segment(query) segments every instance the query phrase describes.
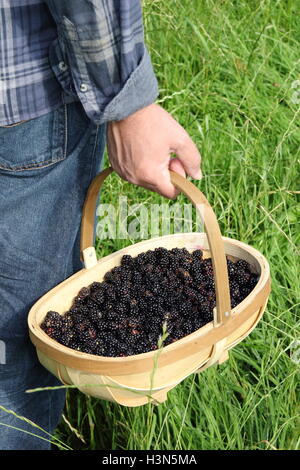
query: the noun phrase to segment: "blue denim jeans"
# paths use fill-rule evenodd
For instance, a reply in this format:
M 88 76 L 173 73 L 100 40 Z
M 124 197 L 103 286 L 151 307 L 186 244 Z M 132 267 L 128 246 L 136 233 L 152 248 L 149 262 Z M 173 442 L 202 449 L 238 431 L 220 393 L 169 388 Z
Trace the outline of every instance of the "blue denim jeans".
M 49 434 L 53 432 L 60 420 L 65 400 L 65 390 L 24 393 L 28 389 L 61 385 L 56 378 L 40 365 L 28 335 L 27 316 L 31 307 L 38 298 L 82 267 L 79 250 L 79 239 L 82 207 L 89 184 L 95 175 L 100 171 L 105 142 L 105 126 L 96 126 L 86 116 L 81 105 L 77 102 L 65 105 L 41 117 L 10 127 L 0 127 L 0 340 L 0 449 L 50 449 Z M 44 430 L 42 431 L 14 415 L 26 417 Z

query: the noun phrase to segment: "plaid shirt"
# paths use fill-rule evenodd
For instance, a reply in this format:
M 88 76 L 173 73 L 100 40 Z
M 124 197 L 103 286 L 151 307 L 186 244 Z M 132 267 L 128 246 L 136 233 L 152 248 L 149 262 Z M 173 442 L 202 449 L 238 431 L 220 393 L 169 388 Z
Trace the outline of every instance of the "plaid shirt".
M 0 0 L 0 125 L 6 125 L 40 116 L 66 103 L 80 100 L 88 116 L 97 124 L 124 118 L 139 109 L 155 101 L 158 92 L 156 80 L 148 53 L 144 43 L 142 16 L 140 0 Z

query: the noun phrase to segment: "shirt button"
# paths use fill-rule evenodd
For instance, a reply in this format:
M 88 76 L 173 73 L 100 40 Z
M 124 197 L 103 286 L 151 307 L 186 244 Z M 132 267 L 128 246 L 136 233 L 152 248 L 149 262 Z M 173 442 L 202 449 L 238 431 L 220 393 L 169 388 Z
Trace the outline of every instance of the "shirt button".
M 61 61 L 58 66 L 61 71 L 66 71 L 68 67 L 66 63 L 62 61 Z
M 80 91 L 82 92 L 86 92 L 88 89 L 88 85 L 84 83 L 81 83 L 80 86 Z

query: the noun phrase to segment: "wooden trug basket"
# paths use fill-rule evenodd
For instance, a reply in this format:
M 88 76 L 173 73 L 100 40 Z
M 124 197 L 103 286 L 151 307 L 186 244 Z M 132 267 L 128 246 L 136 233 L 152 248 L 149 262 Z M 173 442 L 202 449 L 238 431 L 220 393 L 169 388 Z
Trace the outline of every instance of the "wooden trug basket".
M 171 171 L 171 182 L 186 195 L 200 213 L 205 227 L 205 233 L 188 233 L 168 235 L 140 242 L 120 250 L 97 261 L 95 250 L 93 246 L 95 213 L 97 198 L 104 179 L 113 171 L 109 168 L 101 172 L 90 185 L 83 210 L 81 232 L 81 254 L 85 267 L 41 297 L 32 307 L 28 316 L 30 338 L 36 348 L 40 362 L 64 384 L 73 385 L 86 394 L 129 406 L 139 406 L 152 401 L 159 403 L 166 400 L 168 391 L 174 387 L 192 373 L 199 372 L 216 363 L 220 363 L 228 359 L 228 351 L 246 337 L 255 328 L 265 309 L 270 291 L 270 272 L 268 262 L 260 252 L 242 242 L 221 236 L 220 230 L 215 214 L 203 194 L 190 181 Z M 70 308 L 74 298 L 82 287 L 90 285 L 94 281 L 101 282 L 106 272 L 119 264 L 124 253 L 135 257 L 142 252 L 155 249 L 157 247 L 164 247 L 168 249 L 184 247 L 190 251 L 202 247 L 205 258 L 212 257 L 216 295 L 216 304 L 213 321 L 181 339 L 158 350 L 125 357 L 103 357 L 80 352 L 64 346 L 49 337 L 40 327 L 47 312 L 53 310 L 62 314 Z M 228 275 L 225 255 L 233 260 L 244 259 L 250 264 L 252 271 L 260 275 L 256 288 L 238 305 L 231 310 Z

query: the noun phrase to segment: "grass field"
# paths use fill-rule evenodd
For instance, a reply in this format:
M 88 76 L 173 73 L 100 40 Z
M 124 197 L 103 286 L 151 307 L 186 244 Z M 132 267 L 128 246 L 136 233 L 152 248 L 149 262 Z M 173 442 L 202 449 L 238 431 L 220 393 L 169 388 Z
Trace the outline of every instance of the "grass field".
M 298 353 L 290 348 L 300 340 L 299 295 L 299 221 L 300 113 L 300 81 L 299 23 L 300 3 L 293 0 L 149 0 L 144 3 L 145 29 L 146 39 L 160 87 L 159 101 L 185 128 L 201 150 L 204 179 L 196 183 L 209 200 L 218 218 L 223 235 L 244 241 L 261 251 L 269 261 L 271 268 L 272 290 L 265 314 L 255 330 L 231 352 L 229 361 L 188 378 L 169 393 L 167 402 L 159 406 L 149 405 L 139 408 L 129 408 L 87 397 L 73 390 L 69 391 L 64 417 L 57 431 L 57 437 L 72 449 L 227 449 L 300 449 L 299 374 Z M 119 195 L 126 195 L 129 202 L 158 203 L 167 202 L 158 195 L 131 185 L 112 175 L 102 191 L 102 202 L 117 204 Z M 97 240 L 97 249 L 99 257 L 130 244 L 131 240 Z

